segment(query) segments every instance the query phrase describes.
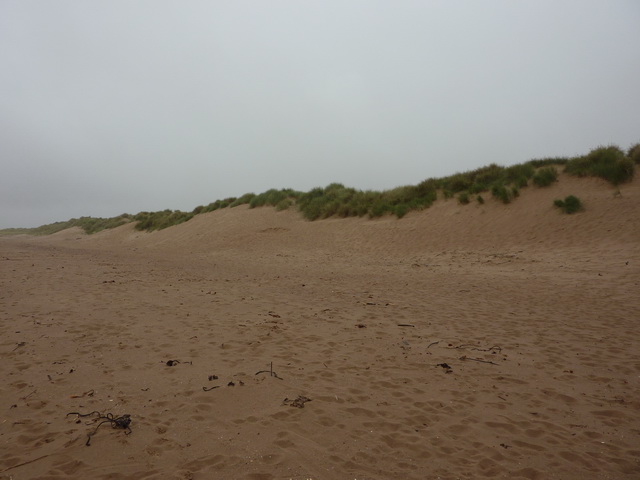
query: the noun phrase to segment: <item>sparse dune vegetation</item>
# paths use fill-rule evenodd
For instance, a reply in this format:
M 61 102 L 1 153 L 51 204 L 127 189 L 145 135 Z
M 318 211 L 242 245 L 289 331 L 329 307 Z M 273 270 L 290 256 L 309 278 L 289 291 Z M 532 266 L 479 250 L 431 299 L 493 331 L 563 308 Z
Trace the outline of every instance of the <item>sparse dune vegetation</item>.
M 141 212 L 134 216 L 133 220 L 137 222 L 135 229 L 143 231 L 150 231 L 159 230 L 188 221 L 194 216 L 194 213 L 183 212 L 178 210 L 172 210 L 168 209 L 157 212 Z
M 569 195 L 563 200 L 558 199 L 554 201 L 554 206 L 560 208 L 564 213 L 568 214 L 572 214 L 580 211 L 584 209 L 584 208 L 580 199 L 574 195 Z
M 103 230 L 117 227 L 135 220 L 134 216 L 127 214 L 123 214 L 116 217 L 107 218 L 91 217 L 82 217 L 40 226 L 35 228 L 12 228 L 0 230 L 0 234 L 11 235 L 23 234 L 38 235 L 49 235 L 74 227 L 78 227 L 84 230 L 88 234 L 92 234 Z
M 570 158 L 558 157 L 534 159 L 524 163 L 505 167 L 494 164 L 441 178 L 429 178 L 415 185 L 402 186 L 383 191 L 360 190 L 335 183 L 303 192 L 290 189 L 270 189 L 260 194 L 246 193 L 238 197 L 230 197 L 197 207 L 190 212 L 169 209 L 156 212 L 141 212 L 135 215 L 125 214 L 111 218 L 83 217 L 41 226 L 36 228 L 17 228 L 0 230 L 2 234 L 20 234 L 47 235 L 72 227 L 80 227 L 88 234 L 119 226 L 129 222 L 136 222 L 135 229 L 142 231 L 161 230 L 188 221 L 196 215 L 247 204 L 250 209 L 269 205 L 280 211 L 296 206 L 305 219 L 312 221 L 333 217 L 367 217 L 374 218 L 390 214 L 402 219 L 409 212 L 429 208 L 438 198 L 449 199 L 456 197 L 459 204 L 468 205 L 473 196 L 480 205 L 486 201 L 481 193 L 490 193 L 495 200 L 507 205 L 519 197 L 521 189 L 528 187 L 532 183 L 536 188 L 548 187 L 559 181 L 559 171 L 578 177 L 599 177 L 616 186 L 632 180 L 636 165 L 640 163 L 640 142 L 630 147 L 626 153 L 617 146 L 599 146 L 585 155 Z M 570 201 L 569 207 L 562 207 L 568 214 L 573 207 Z
M 633 177 L 636 163 L 638 159 L 638 145 L 629 150 L 629 153 L 635 155 L 636 162 L 622 151 L 619 147 L 615 146 L 600 147 L 593 150 L 587 155 L 575 158 L 568 161 L 565 167 L 565 172 L 577 176 L 591 176 L 603 178 L 614 185 L 618 185 L 625 182 L 630 181 Z
M 640 164 L 640 143 L 638 143 L 629 148 L 627 152 L 627 157 L 632 160 L 634 164 Z
M 536 186 L 541 187 L 547 187 L 556 182 L 558 177 L 558 173 L 555 166 L 548 166 L 542 168 L 537 171 L 533 177 L 533 182 Z

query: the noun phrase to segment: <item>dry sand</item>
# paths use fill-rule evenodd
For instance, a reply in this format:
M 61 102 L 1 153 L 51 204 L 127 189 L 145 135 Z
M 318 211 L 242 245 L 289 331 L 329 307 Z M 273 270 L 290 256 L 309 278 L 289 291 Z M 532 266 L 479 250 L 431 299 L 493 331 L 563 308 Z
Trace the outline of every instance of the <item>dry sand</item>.
M 640 479 L 640 180 L 624 186 L 620 197 L 604 181 L 564 178 L 549 189 L 526 188 L 514 204 L 457 205 L 455 201 L 440 201 L 429 210 L 398 219 L 332 219 L 309 223 L 293 212 L 241 207 L 201 215 L 186 224 L 151 234 L 136 232 L 130 225 L 88 236 L 72 229 L 52 236 L 0 238 L 0 478 L 5 479 L 468 479 Z M 95 423 L 67 412 L 131 414 L 131 434 L 106 424 L 84 445 Z M 551 205 L 552 199 L 577 194 L 588 210 L 572 216 L 560 215 Z

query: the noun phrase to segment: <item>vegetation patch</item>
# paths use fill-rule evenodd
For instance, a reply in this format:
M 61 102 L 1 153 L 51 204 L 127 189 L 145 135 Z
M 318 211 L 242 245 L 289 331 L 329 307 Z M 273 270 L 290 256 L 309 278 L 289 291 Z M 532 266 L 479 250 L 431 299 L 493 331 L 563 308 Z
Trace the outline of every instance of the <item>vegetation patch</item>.
M 277 210 L 284 210 L 290 207 L 303 193 L 290 189 L 270 189 L 263 193 L 257 195 L 252 198 L 249 203 L 249 207 L 253 208 L 265 206 L 271 206 L 276 207 Z
M 615 185 L 629 181 L 633 178 L 635 166 L 635 162 L 629 157 L 617 146 L 608 146 L 596 148 L 586 155 L 571 159 L 565 166 L 565 172 L 573 175 L 582 177 L 587 176 L 593 176 L 602 178 Z M 636 155 L 637 148 L 633 146 L 629 153 Z
M 627 157 L 635 164 L 640 164 L 640 143 L 638 143 L 629 148 L 627 153 Z
M 530 164 L 533 168 L 539 168 L 548 166 L 559 165 L 565 165 L 570 161 L 569 157 L 547 157 L 549 158 L 537 159 L 533 159 L 526 163 Z
M 503 185 L 497 184 L 492 187 L 491 192 L 492 196 L 500 201 L 505 204 L 510 203 L 513 197 L 512 192 Z
M 155 212 L 141 212 L 135 215 L 133 218 L 137 223 L 134 229 L 141 231 L 150 231 L 159 230 L 183 223 L 191 219 L 195 214 L 192 212 L 184 212 L 177 210 L 167 210 Z
M 533 177 L 533 182 L 536 186 L 541 187 L 547 187 L 557 181 L 558 176 L 558 172 L 554 166 L 546 166 L 537 171 Z
M 410 211 L 426 208 L 432 204 L 437 198 L 437 191 L 435 185 L 422 183 L 417 186 L 407 186 L 381 192 L 356 190 L 335 182 L 324 188 L 315 188 L 308 192 L 300 195 L 296 201 L 297 207 L 306 219 L 313 220 L 336 216 L 340 217 L 361 216 L 367 215 L 371 218 L 379 217 L 388 214 L 393 214 L 400 218 Z
M 256 197 L 256 194 L 252 193 L 246 193 L 229 204 L 230 209 L 231 208 L 246 204 L 250 204 L 251 200 Z
M 86 217 L 74 218 L 66 221 L 43 225 L 35 228 L 13 228 L 1 230 L 0 233 L 7 235 L 14 235 L 25 234 L 41 236 L 53 234 L 69 228 L 76 227 L 83 229 L 85 233 L 92 234 L 107 229 L 115 228 L 122 225 L 133 221 L 133 216 L 127 214 L 123 214 L 119 216 L 110 218 Z
M 573 195 L 568 195 L 564 200 L 558 199 L 554 201 L 554 206 L 560 208 L 563 212 L 567 214 L 572 214 L 584 210 L 582 203 L 579 198 Z

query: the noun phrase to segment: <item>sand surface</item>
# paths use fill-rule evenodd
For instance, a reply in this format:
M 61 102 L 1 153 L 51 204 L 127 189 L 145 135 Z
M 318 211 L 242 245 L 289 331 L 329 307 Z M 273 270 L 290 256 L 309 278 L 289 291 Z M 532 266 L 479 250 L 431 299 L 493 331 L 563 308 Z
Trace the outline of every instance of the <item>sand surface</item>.
M 624 186 L 620 197 L 604 181 L 565 178 L 549 189 L 527 188 L 515 203 L 459 206 L 455 201 L 440 201 L 428 210 L 398 219 L 332 219 L 309 223 L 294 212 L 240 207 L 200 215 L 185 224 L 155 233 L 137 233 L 131 225 L 89 236 L 73 229 L 47 237 L 3 237 L 0 245 L 0 479 L 483 479 L 639 479 L 640 471 L 640 180 Z M 94 419 L 67 412 L 131 415 L 131 434 L 104 423 L 86 446 L 87 436 L 95 427 Z M 572 216 L 560 215 L 550 203 L 569 194 L 579 195 L 588 210 Z

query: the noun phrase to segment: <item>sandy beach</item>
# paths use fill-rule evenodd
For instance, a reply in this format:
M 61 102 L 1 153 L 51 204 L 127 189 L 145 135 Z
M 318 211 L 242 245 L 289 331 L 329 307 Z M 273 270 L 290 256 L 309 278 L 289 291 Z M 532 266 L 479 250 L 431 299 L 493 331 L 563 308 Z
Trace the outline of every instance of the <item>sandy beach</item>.
M 604 180 L 562 177 L 560 183 L 545 189 L 528 187 L 514 203 L 505 206 L 493 200 L 461 207 L 454 198 L 403 218 L 304 220 L 296 211 L 240 207 L 199 215 L 185 224 L 152 233 L 137 232 L 131 224 L 89 236 L 74 228 L 46 237 L 0 237 L 0 452 L 0 479 L 359 479 L 639 479 L 640 467 L 640 178 L 622 187 L 620 196 Z M 579 195 L 587 210 L 573 215 L 561 215 L 551 202 L 570 194 Z M 98 415 L 78 417 L 93 412 L 118 418 L 130 414 L 130 432 L 107 420 L 92 436 Z

